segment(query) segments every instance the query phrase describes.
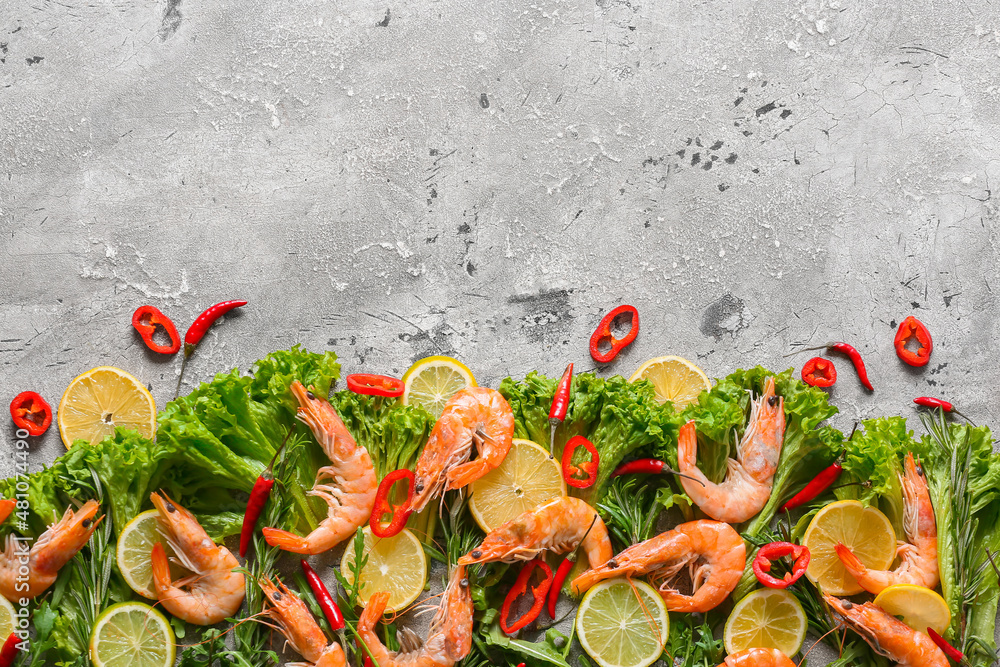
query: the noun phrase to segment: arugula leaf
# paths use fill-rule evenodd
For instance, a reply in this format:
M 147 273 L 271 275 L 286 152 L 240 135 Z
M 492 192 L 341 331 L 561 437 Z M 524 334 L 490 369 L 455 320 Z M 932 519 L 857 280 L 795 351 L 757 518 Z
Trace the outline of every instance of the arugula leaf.
M 480 622 L 480 634 L 486 645 L 499 649 L 506 655 L 511 656 L 509 660 L 515 664 L 522 661 L 534 667 L 538 665 L 551 665 L 555 667 L 569 667 L 560 649 L 555 646 L 560 637 L 563 642 L 567 641 L 566 636 L 550 629 L 541 641 L 533 642 L 509 638 L 500 628 L 499 618 L 494 608 L 484 614 Z

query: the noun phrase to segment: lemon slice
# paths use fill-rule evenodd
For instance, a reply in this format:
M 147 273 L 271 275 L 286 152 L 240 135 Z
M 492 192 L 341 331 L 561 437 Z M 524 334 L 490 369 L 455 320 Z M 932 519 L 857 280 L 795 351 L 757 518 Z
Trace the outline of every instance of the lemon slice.
M 488 532 L 525 512 L 566 494 L 566 487 L 558 461 L 551 457 L 548 451 L 532 441 L 521 439 L 514 439 L 510 450 L 501 465 L 472 483 L 469 508 L 475 520 L 484 531 Z
M 154 509 L 143 512 L 130 521 L 123 530 L 118 540 L 116 552 L 118 567 L 126 582 L 136 593 L 149 599 L 158 599 L 153 585 L 150 553 L 156 543 L 162 544 L 168 557 L 172 558 L 176 555 L 172 548 L 162 536 L 159 531 L 158 511 Z M 172 580 L 176 580 L 192 573 L 171 561 L 170 565 Z
M 753 648 L 773 648 L 781 650 L 786 656 L 792 656 L 800 650 L 807 630 L 807 621 L 804 610 L 793 594 L 786 590 L 764 588 L 753 592 L 736 604 L 727 620 L 724 631 L 724 642 L 727 653 L 731 654 Z
M 16 618 L 16 611 L 12 603 L 2 596 L 0 596 L 0 637 L 6 639 L 11 633 L 15 631 L 17 625 Z
M 154 399 L 146 388 L 132 375 L 116 367 L 102 366 L 90 370 L 76 377 L 65 390 L 58 408 L 58 427 L 65 446 L 69 448 L 74 441 L 82 439 L 88 442 L 99 442 L 105 437 L 114 433 L 116 426 L 135 430 L 145 437 L 150 438 L 154 435 L 156 427 L 156 409 Z
M 175 635 L 169 623 L 162 613 L 146 604 L 135 602 L 127 602 L 113 605 L 99 615 L 90 638 L 90 657 L 95 667 L 173 667 L 175 659 Z
M 416 405 L 425 409 L 436 417 L 439 417 L 448 400 L 459 391 L 467 387 L 478 386 L 469 368 L 456 359 L 445 356 L 431 356 L 418 361 L 411 366 L 403 376 L 404 390 L 402 401 L 404 405 Z
M 845 568 L 835 551 L 836 543 L 844 543 L 869 569 L 880 570 L 888 569 L 894 558 L 896 550 L 896 537 L 889 519 L 875 507 L 865 508 L 860 501 L 845 500 L 832 503 L 823 508 L 814 516 L 805 533 L 803 543 L 810 551 L 810 562 L 806 572 L 807 577 L 822 588 L 823 592 L 837 596 L 854 595 L 864 590 Z
M 371 596 L 380 591 L 388 591 L 390 595 L 385 611 L 386 615 L 399 611 L 415 600 L 423 590 L 427 577 L 427 561 L 422 545 L 414 534 L 407 528 L 391 538 L 378 538 L 373 536 L 368 526 L 363 529 L 365 541 L 364 553 L 369 557 L 360 574 L 361 585 L 359 595 L 360 604 L 366 605 Z M 354 584 L 354 574 L 351 570 L 354 560 L 353 541 L 348 541 L 341 563 L 341 573 L 349 583 Z
M 580 643 L 586 653 L 602 667 L 647 667 L 660 658 L 664 650 L 669 631 L 669 620 L 665 604 L 659 593 L 648 584 L 637 580 L 613 579 L 598 584 L 590 589 L 584 597 L 577 612 L 576 629 Z
M 937 592 L 925 587 L 907 584 L 899 584 L 887 587 L 875 597 L 874 603 L 891 615 L 897 617 L 913 629 L 925 633 L 930 627 L 943 636 L 951 621 L 951 613 L 947 602 Z
M 664 356 L 648 360 L 629 378 L 630 383 L 644 378 L 653 383 L 657 401 L 662 404 L 669 401 L 678 412 L 696 401 L 701 392 L 711 390 L 711 381 L 700 368 L 686 359 L 676 356 Z

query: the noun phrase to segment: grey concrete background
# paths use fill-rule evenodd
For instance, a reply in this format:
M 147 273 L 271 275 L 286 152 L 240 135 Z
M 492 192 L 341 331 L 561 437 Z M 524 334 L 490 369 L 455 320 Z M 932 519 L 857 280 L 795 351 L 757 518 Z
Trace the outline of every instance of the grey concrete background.
M 641 311 L 641 336 L 609 370 L 628 375 L 647 357 L 672 353 L 696 360 L 712 376 L 757 363 L 780 369 L 806 358 L 782 359 L 793 343 L 846 339 L 864 352 L 877 390 L 866 396 L 845 362 L 832 397 L 842 410 L 838 425 L 880 414 L 913 414 L 909 400 L 919 394 L 947 395 L 979 423 L 997 422 L 996 188 L 1000 178 L 1000 10 L 994 0 L 919 0 L 894 6 L 853 0 L 694 2 L 632 0 L 430 1 L 266 3 L 180 0 L 88 3 L 0 0 L 0 399 L 32 387 L 55 404 L 71 377 L 98 364 L 118 365 L 148 382 L 159 405 L 171 398 L 179 363 L 147 353 L 128 323 L 134 307 L 151 302 L 184 327 L 204 306 L 225 298 L 248 298 L 251 305 L 209 335 L 186 372 L 191 383 L 294 343 L 337 350 L 347 371 L 400 373 L 421 356 L 443 352 L 466 360 L 484 384 L 536 369 L 556 375 L 570 359 L 586 370 L 588 336 L 605 310 L 627 301 Z M 912 312 L 933 329 L 933 362 L 919 372 L 900 365 L 891 350 L 895 324 Z M 34 466 L 48 463 L 63 449 L 53 428 L 32 453 Z

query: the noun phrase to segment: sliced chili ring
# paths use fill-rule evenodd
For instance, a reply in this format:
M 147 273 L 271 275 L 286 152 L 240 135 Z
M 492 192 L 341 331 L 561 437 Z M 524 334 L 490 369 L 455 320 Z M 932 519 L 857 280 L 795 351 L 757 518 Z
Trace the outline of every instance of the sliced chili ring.
M 351 374 L 346 377 L 346 383 L 349 390 L 358 394 L 388 397 L 400 397 L 404 392 L 404 384 L 402 380 L 385 375 L 369 374 Z
M 562 471 L 564 480 L 567 484 L 576 488 L 588 488 L 596 482 L 600 460 L 600 456 L 594 444 L 580 434 L 571 438 L 566 444 L 563 451 L 561 462 Z M 591 454 L 591 460 L 582 462 L 574 465 L 573 460 L 576 450 L 582 446 Z M 579 478 L 580 473 L 586 475 L 584 479 Z
M 810 553 L 807 547 L 786 542 L 773 542 L 760 547 L 752 563 L 752 569 L 759 582 L 768 588 L 784 589 L 794 583 L 804 575 L 810 561 Z M 786 574 L 780 579 L 774 576 L 770 572 L 773 562 L 790 555 L 793 559 L 792 571 Z
M 804 382 L 812 386 L 825 388 L 831 386 L 836 382 L 837 376 L 836 369 L 832 361 L 821 357 L 814 357 L 806 362 L 801 371 L 801 377 Z
M 49 427 L 52 420 L 52 410 L 50 406 L 37 392 L 25 391 L 17 395 L 10 404 L 10 413 L 13 421 L 17 428 L 26 430 L 32 436 L 41 436 Z
M 926 326 L 913 316 L 909 316 L 899 325 L 894 341 L 894 346 L 898 357 L 910 366 L 921 367 L 927 364 L 933 349 L 933 342 L 930 332 Z M 915 351 L 908 349 L 908 345 L 914 340 L 918 343 L 918 347 Z
M 158 309 L 149 305 L 142 305 L 133 313 L 132 325 L 140 335 L 148 348 L 153 351 L 162 354 L 174 354 L 180 350 L 181 342 L 178 332 L 173 322 Z M 156 342 L 153 337 L 158 325 L 162 327 L 171 341 L 169 345 L 164 345 Z
M 500 626 L 504 633 L 513 634 L 535 620 L 540 614 L 545 604 L 547 595 L 553 582 L 553 573 L 549 565 L 541 558 L 535 558 L 524 565 L 503 603 L 500 616 Z M 543 569 L 544 578 L 539 583 L 531 587 L 532 603 L 530 609 L 514 622 L 510 623 L 509 617 L 513 604 L 521 595 L 529 592 L 528 583 L 532 574 L 536 567 Z
M 382 538 L 396 536 L 405 526 L 411 511 L 411 507 L 415 477 L 414 472 L 406 469 L 400 469 L 390 473 L 383 479 L 378 488 L 374 505 L 369 523 L 372 533 L 376 536 Z M 392 505 L 389 499 L 390 492 L 395 483 L 404 479 L 408 481 L 407 497 L 400 505 Z M 383 524 L 382 519 L 385 514 L 392 515 L 388 524 Z
M 630 305 L 621 305 L 606 314 L 600 322 L 591 337 L 589 347 L 592 358 L 599 363 L 610 363 L 619 353 L 623 349 L 634 341 L 639 331 L 639 319 L 637 309 Z M 613 325 L 618 318 L 626 314 L 631 315 L 631 327 L 624 337 L 619 339 L 614 337 L 611 331 Z M 600 348 L 603 343 L 610 343 L 610 349 L 601 353 Z

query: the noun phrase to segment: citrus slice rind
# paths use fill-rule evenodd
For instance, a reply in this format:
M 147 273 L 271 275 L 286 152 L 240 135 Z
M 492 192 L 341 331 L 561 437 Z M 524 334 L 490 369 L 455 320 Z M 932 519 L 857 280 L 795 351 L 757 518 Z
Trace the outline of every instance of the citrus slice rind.
M 404 405 L 416 405 L 422 407 L 438 418 L 448 401 L 457 392 L 467 387 L 476 386 L 476 381 L 469 368 L 455 358 L 438 355 L 422 359 L 413 364 L 403 375 L 404 391 L 401 400 Z
M 937 592 L 925 587 L 908 584 L 897 584 L 886 588 L 876 596 L 874 603 L 891 615 L 899 619 L 915 630 L 926 633 L 928 627 L 943 635 L 951 622 L 951 611 L 946 601 Z
M 547 450 L 530 440 L 514 439 L 511 448 L 501 465 L 470 485 L 469 509 L 476 521 L 483 530 L 488 532 L 525 512 L 566 494 L 566 488 L 559 462 L 552 458 Z
M 660 594 L 647 583 L 621 578 L 601 582 L 588 591 L 581 602 L 576 617 L 576 632 L 584 651 L 601 667 L 648 667 L 662 655 L 669 632 L 669 620 L 666 607 Z
M 766 588 L 752 592 L 737 603 L 727 620 L 724 631 L 724 641 L 727 653 L 731 654 L 753 648 L 777 648 L 790 657 L 798 652 L 804 640 L 808 623 L 802 606 L 790 591 Z
M 161 612 L 148 605 L 137 602 L 124 602 L 109 607 L 98 616 L 91 634 L 89 645 L 90 657 L 94 667 L 173 667 L 175 659 L 175 636 L 170 624 Z
M 94 368 L 78 376 L 71 381 L 64 392 L 57 411 L 57 422 L 64 445 L 68 448 L 76 441 L 99 442 L 109 435 L 113 435 L 116 427 L 120 427 L 133 430 L 148 438 L 153 437 L 156 429 L 156 407 L 153 398 L 145 386 L 135 377 L 123 370 L 108 366 Z
M 427 577 L 427 560 L 423 547 L 412 531 L 405 529 L 393 537 L 385 538 L 374 537 L 368 526 L 363 529 L 365 543 L 364 553 L 369 558 L 360 573 L 361 583 L 359 594 L 359 604 L 366 605 L 371 596 L 380 591 L 388 591 L 390 595 L 385 611 L 385 615 L 400 611 L 414 601 L 423 592 Z M 351 567 L 355 560 L 353 540 L 348 540 L 341 562 L 341 573 L 349 583 L 354 583 L 354 574 Z
M 695 402 L 702 391 L 711 390 L 711 381 L 698 366 L 686 359 L 676 356 L 664 356 L 651 359 L 642 364 L 628 380 L 632 382 L 642 379 L 648 380 L 653 384 L 657 401 L 662 404 L 669 400 L 678 411 Z
M 846 569 L 835 551 L 835 546 L 842 542 L 871 570 L 887 570 L 894 559 L 897 547 L 895 534 L 889 519 L 875 507 L 864 507 L 861 502 L 854 500 L 844 500 L 832 503 L 824 507 L 813 517 L 803 537 L 803 544 L 810 549 L 810 562 L 805 574 L 826 593 L 837 596 L 854 595 L 864 590 Z

